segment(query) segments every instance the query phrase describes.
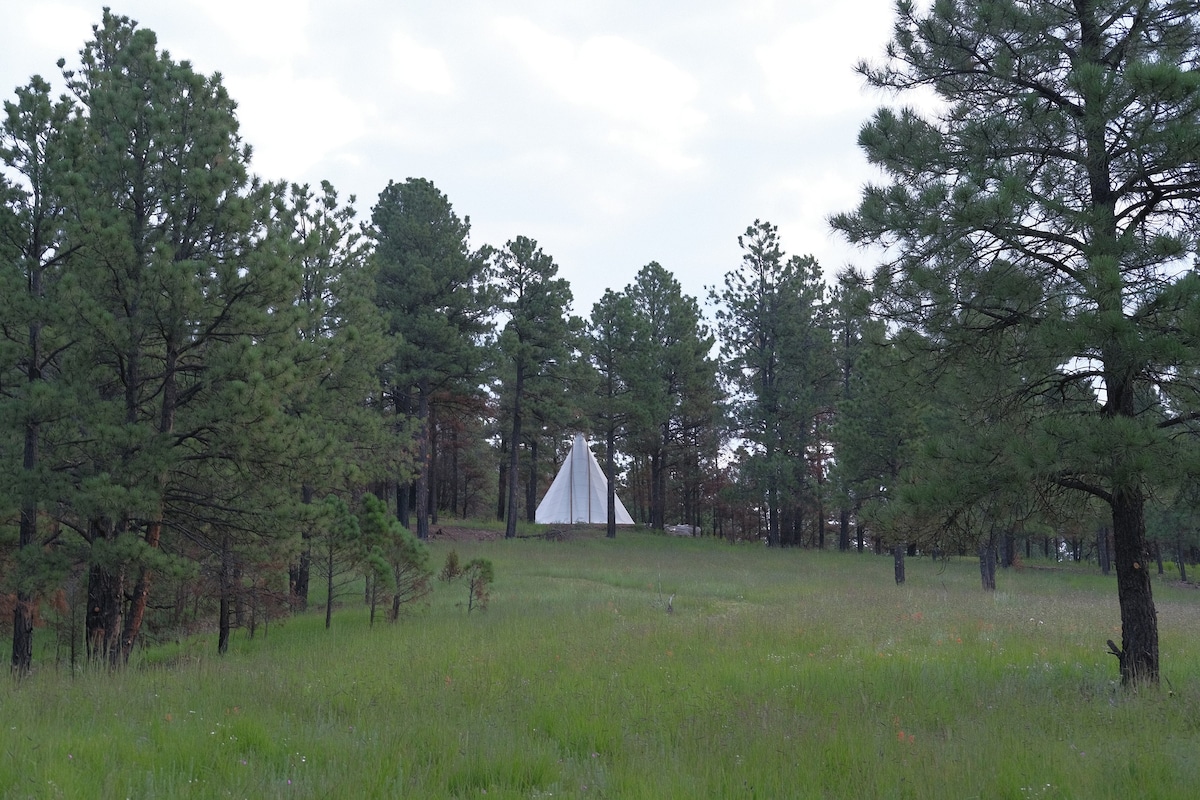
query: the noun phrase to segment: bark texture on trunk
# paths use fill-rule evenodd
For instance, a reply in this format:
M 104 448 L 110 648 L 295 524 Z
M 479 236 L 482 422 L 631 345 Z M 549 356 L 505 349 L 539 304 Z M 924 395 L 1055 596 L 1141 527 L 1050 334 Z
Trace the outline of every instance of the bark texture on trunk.
M 996 546 L 994 540 L 981 545 L 979 552 L 979 560 L 982 588 L 986 591 L 996 591 L 996 577 L 997 557 Z
M 1146 683 L 1157 684 L 1159 680 L 1159 643 L 1156 611 L 1152 595 L 1151 578 L 1148 566 L 1151 557 L 1147 546 L 1144 523 L 1144 498 L 1138 490 L 1117 489 L 1112 496 L 1114 551 L 1122 625 L 1122 641 L 1120 649 L 1113 648 L 1119 662 L 1122 683 L 1126 685 Z

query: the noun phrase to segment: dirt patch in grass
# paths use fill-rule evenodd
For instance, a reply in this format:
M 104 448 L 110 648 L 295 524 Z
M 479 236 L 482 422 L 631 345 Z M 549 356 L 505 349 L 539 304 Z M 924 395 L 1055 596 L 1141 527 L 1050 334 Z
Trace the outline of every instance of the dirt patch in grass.
M 504 539 L 504 532 L 459 526 L 441 525 L 433 526 L 430 535 L 430 540 L 461 541 L 488 541 Z M 604 529 L 585 526 L 574 526 L 570 527 L 548 527 L 542 532 L 534 534 L 526 533 L 518 534 L 517 538 L 533 538 L 551 541 L 565 541 L 582 538 L 604 536 Z
M 443 525 L 435 527 L 431 526 L 430 539 L 453 541 L 489 541 L 503 538 L 503 532 L 454 526 Z

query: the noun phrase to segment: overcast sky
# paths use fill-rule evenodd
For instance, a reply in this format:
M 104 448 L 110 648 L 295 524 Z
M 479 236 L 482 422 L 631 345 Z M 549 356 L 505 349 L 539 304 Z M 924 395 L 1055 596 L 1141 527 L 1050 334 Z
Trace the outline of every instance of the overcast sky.
M 724 0 L 573 2 L 565 0 L 409 0 L 109 0 L 112 9 L 157 32 L 160 47 L 206 74 L 220 72 L 238 105 L 243 138 L 254 147 L 253 170 L 264 177 L 313 184 L 329 179 L 344 198 L 352 194 L 364 220 L 387 182 L 420 176 L 432 180 L 472 224 L 472 243 L 499 245 L 520 234 L 536 239 L 573 286 L 576 313 L 586 316 L 605 288 L 622 289 L 651 260 L 674 272 L 688 293 L 700 299 L 741 261 L 736 237 L 759 217 L 777 224 L 787 253 L 815 255 L 830 277 L 850 262 L 869 268 L 869 256 L 852 250 L 829 232 L 827 216 L 855 206 L 861 186 L 874 176 L 855 144 L 859 126 L 887 98 L 866 89 L 853 67 L 860 59 L 880 59 L 892 24 L 892 0 Z M 35 73 L 57 80 L 57 58 L 77 65 L 78 52 L 100 19 L 102 2 L 34 0 L 6 9 L 0 32 L 0 90 L 6 100 Z

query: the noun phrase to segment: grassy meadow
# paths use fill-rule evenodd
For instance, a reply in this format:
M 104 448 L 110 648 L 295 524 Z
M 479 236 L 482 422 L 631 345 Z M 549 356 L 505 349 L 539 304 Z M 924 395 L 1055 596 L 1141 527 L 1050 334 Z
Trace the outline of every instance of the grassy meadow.
M 906 585 L 894 585 L 891 559 L 867 555 L 785 550 L 622 532 L 614 542 L 590 530 L 561 541 L 434 542 L 436 566 L 454 546 L 462 559 L 489 557 L 497 576 L 487 612 L 466 614 L 466 586 L 437 584 L 428 609 L 398 624 L 368 627 L 366 609 L 346 602 L 326 632 L 319 612 L 272 624 L 250 641 L 239 631 L 226 658 L 217 657 L 214 635 L 139 655 L 130 670 L 69 675 L 47 665 L 0 694 L 0 796 L 7 798 L 391 798 L 1184 798 L 1200 796 L 1200 591 L 1162 580 L 1156 582 L 1164 681 L 1161 689 L 1128 694 L 1115 683 L 1118 667 L 1103 643 L 1120 635 L 1115 579 L 1075 570 L 1002 570 L 995 595 L 981 592 L 976 562 L 909 559 Z

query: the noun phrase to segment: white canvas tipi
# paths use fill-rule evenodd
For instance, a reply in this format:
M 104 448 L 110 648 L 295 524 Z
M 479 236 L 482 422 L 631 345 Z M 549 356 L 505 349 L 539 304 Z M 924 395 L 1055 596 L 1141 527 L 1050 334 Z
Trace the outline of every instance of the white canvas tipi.
M 536 522 L 542 524 L 607 523 L 607 481 L 603 471 L 586 443 L 582 434 L 577 432 L 569 455 L 537 509 L 535 516 Z M 633 520 L 619 498 L 615 499 L 616 525 L 633 525 Z

